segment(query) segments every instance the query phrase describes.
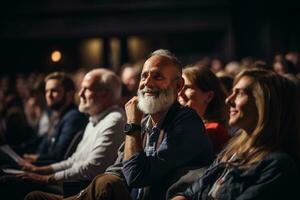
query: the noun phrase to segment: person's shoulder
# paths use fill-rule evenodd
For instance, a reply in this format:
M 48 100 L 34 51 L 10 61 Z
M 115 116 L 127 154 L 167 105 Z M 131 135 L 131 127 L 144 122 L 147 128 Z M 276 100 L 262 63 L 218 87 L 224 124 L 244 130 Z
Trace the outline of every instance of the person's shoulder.
M 284 170 L 288 169 L 292 171 L 295 170 L 296 170 L 296 164 L 294 160 L 289 154 L 282 151 L 274 151 L 276 152 L 272 152 L 266 156 L 265 157 L 260 163 L 261 166 L 264 167 L 271 168 L 275 168 Z
M 121 117 L 125 115 L 124 109 L 122 109 L 122 108 L 118 106 L 115 106 L 111 108 L 108 114 L 108 115 L 112 115 L 121 116 Z
M 75 105 L 72 105 L 68 107 L 64 112 L 63 116 L 72 115 L 76 115 L 81 114 L 78 109 Z
M 293 161 L 292 157 L 289 154 L 282 151 L 274 151 L 276 152 L 272 152 L 265 157 L 265 160 L 269 160 L 270 161 L 275 160 L 281 162 Z
M 204 125 L 202 120 L 195 110 L 188 107 L 180 106 L 178 106 L 178 107 L 168 114 L 168 116 L 166 120 L 165 121 L 171 125 L 174 126 L 183 128 L 187 130 L 188 129 L 192 129 L 199 132 L 200 131 L 199 129 L 203 130 L 204 129 Z
M 121 108 L 117 106 L 116 106 L 112 108 L 111 108 L 104 118 L 104 120 L 112 121 L 116 122 L 114 121 L 124 121 L 126 117 L 125 114 L 124 110 Z
M 79 111 L 77 107 L 75 106 L 70 107 L 64 114 L 63 113 L 62 120 L 67 120 L 67 121 L 71 120 L 75 119 L 73 120 L 79 119 L 84 121 L 88 121 L 86 120 L 88 119 L 86 115 L 80 112 Z
M 187 117 L 191 117 L 199 119 L 201 119 L 200 117 L 195 110 L 189 107 L 185 106 L 179 106 L 176 113 L 176 116 L 181 117 L 185 116 Z

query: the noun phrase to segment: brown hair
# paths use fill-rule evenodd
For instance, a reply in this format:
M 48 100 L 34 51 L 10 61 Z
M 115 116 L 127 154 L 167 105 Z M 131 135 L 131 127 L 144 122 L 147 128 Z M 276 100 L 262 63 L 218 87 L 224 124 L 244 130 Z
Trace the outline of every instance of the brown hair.
M 186 67 L 183 71 L 183 73 L 188 79 L 190 81 L 194 84 L 201 90 L 204 92 L 213 91 L 214 95 L 213 99 L 208 104 L 204 114 L 204 119 L 208 121 L 217 121 L 225 123 L 226 121 L 225 97 L 225 90 L 222 86 L 220 81 L 213 72 L 209 69 L 205 67 L 200 68 L 195 66 L 193 67 Z
M 63 87 L 65 91 L 75 91 L 75 85 L 72 79 L 66 74 L 62 72 L 54 72 L 52 73 L 51 73 L 45 77 L 44 82 L 45 80 L 45 84 L 48 80 L 54 80 L 52 79 L 56 80 L 60 81 L 60 82 Z

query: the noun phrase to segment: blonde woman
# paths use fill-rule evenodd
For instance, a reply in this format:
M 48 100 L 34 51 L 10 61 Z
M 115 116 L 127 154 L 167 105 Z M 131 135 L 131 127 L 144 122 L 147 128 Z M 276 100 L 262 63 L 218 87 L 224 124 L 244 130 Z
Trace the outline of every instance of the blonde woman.
M 297 182 L 298 172 L 293 157 L 293 140 L 296 136 L 295 121 L 293 111 L 295 100 L 291 95 L 294 91 L 290 82 L 286 79 L 272 72 L 256 69 L 252 69 L 241 72 L 235 79 L 233 91 L 231 95 L 225 100 L 230 109 L 229 125 L 237 126 L 243 130 L 242 133 L 234 137 L 212 165 L 198 180 L 183 193 L 177 196 L 172 200 L 199 199 L 218 199 L 222 200 L 233 199 L 285 199 L 289 197 L 300 198 L 294 196 L 298 186 Z

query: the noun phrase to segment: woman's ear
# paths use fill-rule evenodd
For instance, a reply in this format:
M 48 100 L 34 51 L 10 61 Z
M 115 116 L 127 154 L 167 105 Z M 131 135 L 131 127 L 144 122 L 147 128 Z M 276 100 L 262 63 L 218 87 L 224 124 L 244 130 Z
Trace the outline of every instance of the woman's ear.
M 208 91 L 207 94 L 207 100 L 206 98 L 207 104 L 209 104 L 214 97 L 214 92 L 212 91 Z

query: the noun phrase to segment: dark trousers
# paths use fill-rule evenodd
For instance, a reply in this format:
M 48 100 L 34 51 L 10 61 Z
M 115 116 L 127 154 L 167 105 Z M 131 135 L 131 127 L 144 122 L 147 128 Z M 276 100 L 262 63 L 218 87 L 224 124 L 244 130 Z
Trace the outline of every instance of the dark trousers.
M 59 186 L 57 185 L 46 185 L 24 180 L 20 178 L 10 175 L 4 175 L 0 176 L 0 188 L 1 200 L 5 200 L 5 198 L 8 200 L 23 200 L 26 195 L 30 192 L 35 190 L 39 190 L 47 192 L 53 192 L 57 193 L 61 192 Z
M 124 183 L 122 179 L 112 174 L 103 174 L 96 176 L 88 187 L 83 190 L 77 195 L 63 199 L 66 200 L 102 200 L 132 200 L 132 199 L 126 185 Z M 43 192 L 31 192 L 26 196 L 25 200 L 62 200 L 63 196 L 56 195 Z

